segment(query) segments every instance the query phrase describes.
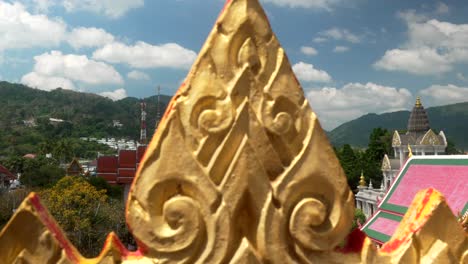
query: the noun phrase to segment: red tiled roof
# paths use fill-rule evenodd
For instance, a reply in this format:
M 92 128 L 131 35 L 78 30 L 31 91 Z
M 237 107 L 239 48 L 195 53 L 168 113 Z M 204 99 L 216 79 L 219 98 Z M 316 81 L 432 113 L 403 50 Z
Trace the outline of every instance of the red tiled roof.
M 139 162 L 141 161 L 143 157 L 145 152 L 146 152 L 147 146 L 145 145 L 141 146 L 140 145 L 137 149 L 137 163 L 141 163 Z
M 36 158 L 37 155 L 36 154 L 28 153 L 30 154 L 26 154 L 22 157 L 27 158 L 33 159 Z
M 117 182 L 117 173 L 98 173 L 97 176 L 102 178 L 106 180 L 109 184 L 116 184 Z
M 136 171 L 138 167 L 139 163 L 143 156 L 146 150 L 146 146 L 140 146 L 135 150 L 121 150 L 118 157 L 114 156 L 103 156 L 98 158 L 97 163 L 97 176 L 101 177 L 105 179 L 111 184 L 127 184 L 132 182 L 135 176 Z
M 7 169 L 4 166 L 0 165 L 0 174 L 2 174 L 6 175 L 7 179 L 10 180 L 15 180 L 17 177 Z
M 98 158 L 97 163 L 97 172 L 100 173 L 117 173 L 118 165 L 118 157 L 114 156 L 102 156 Z
M 136 151 L 134 150 L 120 150 L 119 153 L 119 168 L 135 168 L 136 166 Z

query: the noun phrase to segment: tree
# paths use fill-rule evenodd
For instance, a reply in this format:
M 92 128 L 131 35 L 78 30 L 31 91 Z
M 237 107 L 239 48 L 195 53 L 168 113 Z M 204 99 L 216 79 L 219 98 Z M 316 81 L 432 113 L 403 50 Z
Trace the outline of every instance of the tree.
M 31 190 L 25 189 L 18 189 L 14 190 L 8 191 L 1 193 L 0 194 L 0 231 L 3 227 L 9 220 L 13 214 L 14 210 L 18 208 L 22 201 L 26 198 L 30 191 Z
M 100 177 L 89 177 L 87 180 L 90 184 L 94 186 L 97 190 L 105 190 L 107 195 L 113 198 L 120 199 L 123 197 L 123 190 L 122 186 L 113 186 L 109 184 L 106 180 Z
M 18 173 L 22 173 L 23 171 L 24 163 L 25 159 L 21 157 L 17 156 L 11 156 L 1 162 L 10 172 L 17 174 Z
M 371 134 L 370 134 L 368 147 L 365 152 L 361 160 L 361 162 L 366 180 L 368 183 L 371 179 L 374 186 L 378 188 L 380 186 L 382 179 L 382 175 L 381 166 L 382 160 L 385 154 L 391 153 L 392 150 L 391 141 L 392 136 L 388 130 L 380 128 L 374 128 Z
M 46 187 L 50 186 L 54 184 L 61 178 L 65 175 L 65 170 L 59 167 L 55 160 L 42 157 L 38 157 L 34 159 L 23 159 L 22 173 L 20 179 L 21 183 L 29 187 Z
M 354 230 L 354 229 L 359 227 L 359 226 L 364 224 L 366 220 L 366 219 L 365 215 L 361 209 L 356 208 L 355 210 L 353 222 L 351 231 L 352 230 Z
M 347 177 L 348 183 L 348 184 L 352 190 L 356 189 L 359 179 L 361 168 L 359 161 L 354 151 L 349 144 L 345 144 L 339 152 L 338 150 L 338 156 L 342 167 Z
M 64 139 L 59 140 L 55 146 L 53 150 L 53 155 L 59 159 L 61 163 L 63 163 L 70 162 L 74 157 L 74 152 L 73 145 L 71 140 L 67 138 L 62 138 Z
M 454 155 L 463 154 L 463 151 L 462 151 L 458 149 L 457 148 L 455 144 L 452 140 L 448 139 L 447 140 L 447 144 L 446 153 L 449 155 Z
M 84 256 L 89 257 L 96 256 L 102 248 L 106 236 L 109 232 L 114 231 L 121 237 L 126 237 L 128 233 L 125 226 L 124 219 L 124 210 L 122 201 L 113 200 L 109 200 L 106 194 L 106 190 L 97 190 L 82 177 L 72 176 L 66 176 L 59 181 L 51 188 L 42 192 L 41 195 L 47 207 L 57 221 L 66 233 L 68 237 Z

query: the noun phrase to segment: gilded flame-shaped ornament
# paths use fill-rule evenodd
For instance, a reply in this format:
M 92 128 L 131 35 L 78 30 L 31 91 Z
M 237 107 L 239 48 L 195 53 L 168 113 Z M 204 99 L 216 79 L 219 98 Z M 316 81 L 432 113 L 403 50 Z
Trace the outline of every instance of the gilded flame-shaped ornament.
M 264 12 L 257 0 L 230 0 L 221 14 L 184 83 L 172 100 L 149 146 L 130 191 L 126 214 L 128 225 L 138 244 L 138 251 L 128 252 L 112 233 L 100 256 L 94 259 L 84 259 L 69 242 L 34 194 L 27 199 L 0 235 L 0 259 L 10 262 L 49 263 L 323 263 L 397 263 L 402 260 L 419 260 L 430 252 L 444 254 L 455 260 L 466 261 L 466 236 L 459 236 L 457 241 L 434 239 L 420 247 L 418 232 L 430 235 L 432 230 L 426 230 L 423 220 L 417 230 L 402 229 L 400 240 L 380 251 L 358 231 L 348 237 L 354 213 L 354 200 L 343 171 L 314 113 L 306 100 L 285 53 L 272 31 Z M 443 198 L 438 196 L 424 205 L 431 207 L 422 214 L 427 219 L 434 214 L 455 217 L 445 210 Z M 17 237 L 13 234 L 20 224 L 31 220 L 31 238 L 25 233 Z M 418 208 L 422 201 L 417 199 L 411 208 Z M 437 245 L 445 245 L 441 253 L 437 251 Z
M 139 238 L 140 247 L 145 248 L 151 257 L 175 263 L 221 263 L 240 255 L 247 255 L 259 262 L 282 263 L 297 263 L 314 253 L 332 250 L 344 239 L 349 230 L 353 211 L 353 197 L 347 186 L 346 179 L 315 115 L 311 110 L 286 56 L 277 39 L 271 30 L 267 19 L 258 2 L 241 0 L 228 3 L 225 11 L 221 15 L 186 80 L 173 100 L 149 148 L 130 193 L 127 218 L 134 235 Z

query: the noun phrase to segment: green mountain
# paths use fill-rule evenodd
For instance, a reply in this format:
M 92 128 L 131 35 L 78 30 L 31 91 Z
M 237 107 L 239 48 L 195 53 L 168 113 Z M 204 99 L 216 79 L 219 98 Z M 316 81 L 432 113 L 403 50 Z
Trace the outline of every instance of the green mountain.
M 388 129 L 392 132 L 395 130 L 406 130 L 410 112 L 408 111 L 397 111 L 399 112 L 386 113 L 378 115 L 376 114 L 368 114 L 343 124 L 329 132 L 328 136 L 333 145 L 338 146 L 345 144 L 349 144 L 355 147 L 366 147 L 368 143 L 370 134 L 373 128 L 380 127 Z M 435 107 L 431 107 L 426 109 L 428 115 L 431 128 L 436 131 L 444 131 L 445 135 L 450 141 L 454 142 L 457 147 L 461 149 L 468 149 L 468 102 L 455 104 Z
M 4 82 L 0 82 L 0 150 L 17 145 L 23 145 L 22 149 L 18 151 L 18 154 L 35 150 L 34 146 L 38 143 L 47 140 L 55 140 L 68 137 L 74 138 L 83 137 L 117 137 L 138 140 L 140 128 L 140 99 L 129 97 L 115 102 L 107 98 L 94 94 L 71 91 L 58 88 L 49 92 L 31 88 L 23 85 Z M 144 99 L 146 103 L 148 138 L 153 135 L 157 117 L 157 96 L 152 96 Z M 171 96 L 161 95 L 160 106 L 161 116 L 171 98 Z M 51 124 L 49 118 L 61 119 L 65 121 L 58 124 Z M 113 120 L 118 120 L 123 126 L 119 128 L 115 127 Z M 26 126 L 24 120 L 34 122 L 35 126 Z M 4 151 L 0 151 L 0 155 L 5 155 Z

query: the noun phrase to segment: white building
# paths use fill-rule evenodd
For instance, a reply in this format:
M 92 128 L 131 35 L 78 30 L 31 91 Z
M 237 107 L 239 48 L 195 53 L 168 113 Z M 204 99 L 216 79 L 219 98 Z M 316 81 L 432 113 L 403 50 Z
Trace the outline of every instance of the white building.
M 436 155 L 445 154 L 445 150 L 447 146 L 447 140 L 442 130 L 438 135 L 430 128 L 427 114 L 418 97 L 409 118 L 406 134 L 394 131 L 392 141 L 393 153 L 395 158 L 391 158 L 387 155 L 384 156 L 382 163 L 383 180 L 380 188 L 373 188 L 371 179 L 368 187 L 362 174 L 359 189 L 355 197 L 356 199 L 356 207 L 362 210 L 368 218 L 377 211 L 378 204 L 390 187 L 393 181 L 396 177 L 399 171 L 403 166 L 408 158 L 410 151 L 415 155 Z

